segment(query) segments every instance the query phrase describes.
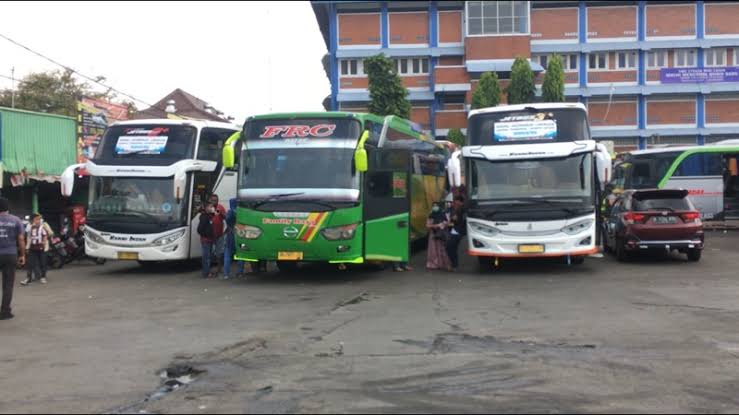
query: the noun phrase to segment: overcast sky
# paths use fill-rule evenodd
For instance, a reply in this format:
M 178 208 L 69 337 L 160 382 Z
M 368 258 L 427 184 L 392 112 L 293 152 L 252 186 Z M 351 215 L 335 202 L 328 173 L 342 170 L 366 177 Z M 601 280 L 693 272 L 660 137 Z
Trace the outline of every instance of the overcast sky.
M 242 123 L 246 116 L 273 111 L 323 110 L 322 101 L 330 92 L 330 85 L 320 62 L 326 48 L 309 2 L 185 2 L 105 3 L 80 2 L 28 3 L 1 1 L 0 6 L 0 33 L 90 76 L 103 75 L 110 85 L 151 104 L 178 87 L 210 103 Z M 32 72 L 56 69 L 54 65 L 0 38 L 0 74 L 10 76 L 12 66 L 18 79 Z M 10 87 L 11 81 L 0 77 L 0 87 Z M 139 108 L 146 106 L 138 102 Z

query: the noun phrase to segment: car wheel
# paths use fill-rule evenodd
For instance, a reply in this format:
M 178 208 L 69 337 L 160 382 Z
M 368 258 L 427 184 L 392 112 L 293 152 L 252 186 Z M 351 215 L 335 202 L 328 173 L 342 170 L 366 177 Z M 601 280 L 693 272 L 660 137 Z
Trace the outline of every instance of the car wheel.
M 687 256 L 689 261 L 694 262 L 698 262 L 701 258 L 702 254 L 702 250 L 696 249 L 689 249 L 687 252 Z
M 293 261 L 277 261 L 277 266 L 278 270 L 282 273 L 289 273 L 297 271 L 298 267 L 298 263 Z
M 628 261 L 629 257 L 629 253 L 627 251 L 625 247 L 625 242 L 621 240 L 616 240 L 616 245 L 615 249 L 617 260 L 621 262 L 624 262 Z

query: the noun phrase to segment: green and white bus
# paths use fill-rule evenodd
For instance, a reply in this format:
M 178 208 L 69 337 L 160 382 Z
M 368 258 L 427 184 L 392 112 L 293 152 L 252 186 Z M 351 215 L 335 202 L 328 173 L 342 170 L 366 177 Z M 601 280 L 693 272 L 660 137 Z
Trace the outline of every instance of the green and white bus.
M 659 188 L 688 190 L 692 201 L 701 212 L 703 220 L 718 220 L 739 219 L 739 173 L 736 165 L 739 160 L 739 140 L 727 140 L 722 142 L 701 146 L 679 147 L 669 147 L 635 151 L 625 154 L 623 160 L 615 165 L 612 179 L 608 187 L 610 191 L 614 190 Z
M 426 236 L 425 222 L 433 203 L 442 199 L 446 186 L 445 168 L 449 150 L 423 134 L 418 124 L 393 116 L 383 117 L 361 113 L 335 112 L 263 114 L 247 118 L 241 137 L 233 137 L 224 148 L 224 166 L 239 171 L 235 259 L 247 261 L 276 261 L 280 270 L 295 269 L 300 262 L 320 262 L 338 264 L 359 264 L 369 261 L 408 261 L 410 243 Z

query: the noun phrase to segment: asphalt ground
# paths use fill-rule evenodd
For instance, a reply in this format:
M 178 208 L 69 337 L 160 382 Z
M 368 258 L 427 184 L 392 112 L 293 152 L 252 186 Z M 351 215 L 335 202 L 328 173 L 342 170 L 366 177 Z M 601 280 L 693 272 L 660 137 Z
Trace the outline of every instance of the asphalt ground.
M 425 252 L 413 257 L 414 272 L 402 273 L 363 268 L 341 272 L 331 267 L 311 266 L 292 274 L 269 273 L 240 280 L 203 280 L 195 267 L 165 265 L 153 270 L 140 269 L 136 263 L 76 264 L 50 274 L 48 286 L 16 287 L 13 320 L 0 321 L 0 413 L 43 413 L 66 412 L 126 413 L 445 412 L 661 412 L 739 413 L 739 233 L 709 232 L 702 262 L 692 264 L 679 254 L 641 257 L 623 265 L 608 255 L 574 266 L 551 260 L 507 262 L 496 272 L 480 274 L 475 260 L 466 257 L 458 274 L 424 271 Z

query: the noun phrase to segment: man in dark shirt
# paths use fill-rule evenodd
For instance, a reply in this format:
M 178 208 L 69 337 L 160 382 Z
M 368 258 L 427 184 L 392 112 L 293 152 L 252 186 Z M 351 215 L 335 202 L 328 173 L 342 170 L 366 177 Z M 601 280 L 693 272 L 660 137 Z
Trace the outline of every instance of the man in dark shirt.
M 0 197 L 0 268 L 2 271 L 2 302 L 0 308 L 0 320 L 7 320 L 14 317 L 11 311 L 11 304 L 15 279 L 16 265 L 25 265 L 25 248 L 24 227 L 22 222 L 19 218 L 9 214 L 9 204 L 7 199 Z
M 451 271 L 455 271 L 459 265 L 459 261 L 458 248 L 460 243 L 467 233 L 466 228 L 466 219 L 465 200 L 464 196 L 459 195 L 454 198 L 451 210 L 449 214 L 449 226 L 451 227 L 446 246 L 447 253 L 451 263 Z

